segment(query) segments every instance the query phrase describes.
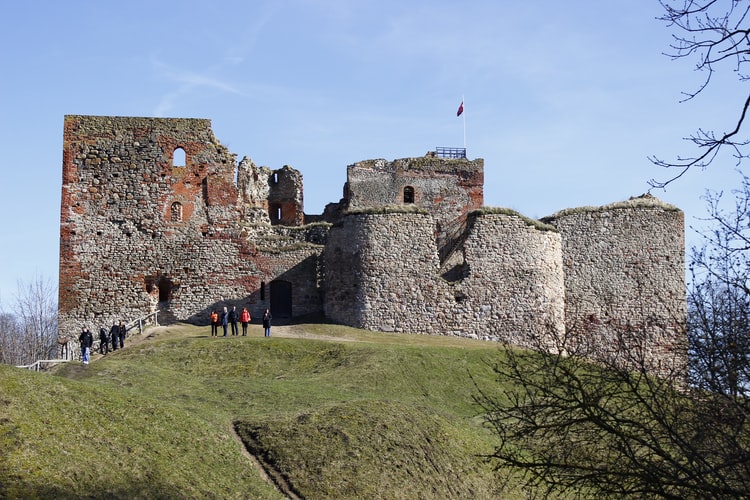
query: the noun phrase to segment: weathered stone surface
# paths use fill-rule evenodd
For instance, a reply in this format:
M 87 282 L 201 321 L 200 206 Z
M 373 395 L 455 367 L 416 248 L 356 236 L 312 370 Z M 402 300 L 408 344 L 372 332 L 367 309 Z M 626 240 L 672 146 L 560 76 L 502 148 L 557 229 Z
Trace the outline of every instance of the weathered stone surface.
M 65 122 L 61 224 L 60 279 L 60 331 L 74 337 L 83 325 L 99 327 L 120 319 L 133 320 L 159 308 L 179 319 L 204 323 L 211 309 L 227 305 L 248 306 L 255 318 L 271 303 L 271 286 L 290 279 L 296 284 L 295 300 L 287 314 L 302 315 L 318 312 L 323 308 L 317 286 L 318 261 L 325 238 L 306 235 L 304 228 L 293 231 L 272 224 L 288 221 L 292 223 L 301 220 L 301 175 L 287 167 L 276 172 L 266 168 L 242 168 L 235 183 L 235 157 L 215 139 L 208 120 L 113 117 L 67 116 Z M 269 199 L 282 207 L 283 220 L 272 221 L 268 213 Z M 185 166 L 173 165 L 173 155 L 178 148 L 185 151 Z M 239 193 L 238 184 L 247 188 Z
M 439 274 L 440 266 L 433 230 L 435 220 L 429 215 L 401 214 L 353 214 L 331 229 L 325 253 L 326 275 L 326 315 L 332 320 L 374 330 L 399 331 L 428 334 L 468 336 L 490 340 L 503 340 L 522 345 L 531 345 L 531 338 L 564 330 L 564 294 L 560 236 L 556 231 L 536 229 L 514 215 L 480 214 L 471 216 L 463 249 L 467 270 L 460 281 L 448 282 Z
M 537 222 L 510 210 L 483 208 L 483 160 L 421 158 L 364 161 L 348 166 L 343 198 L 316 217 L 304 214 L 302 174 L 288 166 L 276 170 L 256 166 L 248 157 L 239 161 L 214 137 L 209 120 L 78 116 L 65 117 L 60 246 L 60 324 L 62 334 L 75 337 L 83 324 L 94 330 L 120 319 L 132 320 L 158 309 L 175 319 L 205 324 L 211 309 L 246 305 L 256 320 L 269 307 L 278 319 L 324 314 L 332 321 L 373 330 L 463 336 L 557 349 L 562 339 L 572 339 L 600 359 L 624 353 L 644 353 L 654 371 L 683 366 L 685 349 L 684 221 L 682 212 L 649 196 L 601 207 L 569 209 Z
M 586 339 L 585 345 L 596 348 L 592 355 L 599 357 L 621 356 L 624 351 L 654 359 L 652 369 L 665 370 L 684 361 L 687 347 L 685 338 L 686 298 L 684 246 L 684 213 L 648 195 L 605 206 L 564 210 L 546 219 L 560 231 L 562 237 L 566 300 L 566 328 L 571 338 Z

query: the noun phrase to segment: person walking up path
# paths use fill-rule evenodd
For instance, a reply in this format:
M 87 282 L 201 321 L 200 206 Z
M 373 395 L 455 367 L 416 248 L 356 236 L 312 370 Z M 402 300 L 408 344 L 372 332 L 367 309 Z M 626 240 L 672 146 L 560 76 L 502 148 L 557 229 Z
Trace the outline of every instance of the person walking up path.
M 82 332 L 79 337 L 79 342 L 80 340 L 83 362 L 84 366 L 85 365 L 89 364 L 91 351 L 91 348 L 93 344 L 93 336 L 86 326 L 84 327 Z
M 124 341 L 127 334 L 127 329 L 123 321 L 121 320 L 118 327 L 118 332 L 119 346 L 121 349 L 124 348 Z
M 105 355 L 109 352 L 109 340 L 110 340 L 108 331 L 105 327 L 101 327 L 99 331 L 99 340 L 100 338 L 99 350 L 100 354 Z
M 110 330 L 110 334 L 112 345 L 112 350 L 115 351 L 118 349 L 119 343 L 119 328 L 117 324 L 118 323 L 113 323 L 113 324 Z

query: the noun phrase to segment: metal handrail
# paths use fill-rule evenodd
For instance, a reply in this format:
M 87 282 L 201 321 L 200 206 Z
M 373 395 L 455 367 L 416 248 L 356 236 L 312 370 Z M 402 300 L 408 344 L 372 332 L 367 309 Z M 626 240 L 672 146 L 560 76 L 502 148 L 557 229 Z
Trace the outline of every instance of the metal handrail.
M 153 316 L 153 323 L 158 327 L 158 317 L 159 309 L 142 317 L 125 324 L 126 332 L 138 326 L 138 334 L 141 335 L 144 329 L 144 324 L 148 323 L 148 319 Z M 62 359 L 42 360 L 38 360 L 28 365 L 16 365 L 17 368 L 27 369 L 40 372 L 42 364 L 53 364 L 71 361 L 74 357 L 70 354 L 66 358 Z M 69 340 L 65 344 L 61 344 L 64 348 L 64 352 L 71 353 L 70 345 L 73 341 Z

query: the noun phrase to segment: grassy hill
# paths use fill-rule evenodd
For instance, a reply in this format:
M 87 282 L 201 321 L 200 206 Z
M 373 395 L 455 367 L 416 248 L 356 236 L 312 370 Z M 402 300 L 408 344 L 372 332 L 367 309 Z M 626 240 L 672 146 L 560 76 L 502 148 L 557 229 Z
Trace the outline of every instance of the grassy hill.
M 477 393 L 474 383 L 487 390 L 495 384 L 488 362 L 503 354 L 496 344 L 466 339 L 373 333 L 332 325 L 299 325 L 274 328 L 274 337 L 264 338 L 259 327 L 251 326 L 249 337 L 210 338 L 208 328 L 176 325 L 154 328 L 119 351 L 97 359 L 86 367 L 77 361 L 62 365 L 51 373 L 35 373 L 0 365 L 0 498 L 284 498 L 494 498 L 515 495 L 513 491 L 499 492 L 500 480 L 481 456 L 491 451 L 496 439 L 483 426 L 471 397 Z

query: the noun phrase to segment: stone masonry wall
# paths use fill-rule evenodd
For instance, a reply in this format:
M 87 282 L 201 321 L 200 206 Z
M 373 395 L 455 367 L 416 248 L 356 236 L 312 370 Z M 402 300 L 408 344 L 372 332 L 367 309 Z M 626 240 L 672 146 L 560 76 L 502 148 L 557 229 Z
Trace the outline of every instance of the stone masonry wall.
M 470 271 L 464 279 L 450 284 L 439 275 L 439 262 L 433 231 L 435 222 L 431 216 L 411 213 L 359 213 L 350 215 L 331 229 L 325 252 L 326 270 L 326 316 L 335 321 L 356 327 L 374 330 L 460 336 L 506 341 L 521 345 L 531 345 L 532 337 L 561 331 L 563 324 L 563 280 L 559 234 L 551 228 L 540 230 L 519 216 L 500 214 L 477 214 L 472 216 L 465 245 L 466 258 Z
M 436 278 L 439 265 L 434 238 L 434 220 L 430 215 L 410 213 L 372 214 L 356 213 L 348 216 L 330 230 L 325 252 L 326 280 L 326 316 L 336 322 L 367 329 L 394 332 L 439 333 L 439 327 L 432 321 L 425 325 L 423 319 L 434 317 L 439 307 L 436 285 Z
M 439 250 L 442 256 L 444 246 L 450 248 L 453 241 L 463 231 L 467 213 L 483 207 L 483 160 L 449 159 L 442 159 L 431 157 L 397 159 L 390 162 L 381 159 L 363 161 L 347 166 L 347 181 L 348 205 L 350 209 L 356 209 L 404 204 L 405 189 L 413 189 L 413 203 L 433 216 L 436 222 L 436 232 Z
M 565 273 L 566 322 L 569 335 L 577 345 L 599 359 L 628 354 L 634 359 L 624 361 L 635 363 L 643 359 L 652 371 L 682 370 L 686 352 L 685 324 L 686 308 L 684 245 L 684 213 L 650 195 L 606 206 L 564 210 L 545 220 L 559 229 L 562 236 Z
M 323 307 L 317 287 L 321 246 L 303 234 L 270 237 L 262 247 L 246 237 L 253 226 L 262 225 L 264 235 L 273 233 L 269 219 L 244 221 L 235 180 L 235 157 L 213 137 L 209 120 L 68 116 L 65 120 L 62 188 L 59 311 L 62 336 L 76 336 L 83 324 L 95 331 L 120 319 L 133 320 L 159 308 L 176 319 L 204 323 L 211 309 L 230 305 L 249 306 L 254 317 L 259 318 L 264 308 L 270 305 L 269 293 L 261 294 L 261 285 L 281 280 L 299 285 L 292 304 L 294 314 L 318 313 Z M 175 165 L 173 155 L 177 148 L 185 150 L 185 165 Z
M 553 228 L 525 218 L 511 211 L 489 209 L 470 214 L 467 237 L 464 244 L 464 257 L 468 270 L 466 277 L 455 284 L 455 291 L 466 299 L 455 303 L 453 318 L 459 318 L 467 332 L 484 339 L 505 341 L 517 345 L 537 347 L 541 344 L 550 346 L 556 343 L 555 337 L 564 331 L 564 285 L 560 234 Z

